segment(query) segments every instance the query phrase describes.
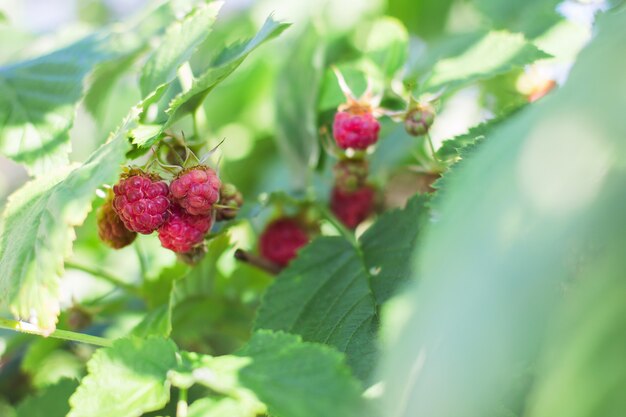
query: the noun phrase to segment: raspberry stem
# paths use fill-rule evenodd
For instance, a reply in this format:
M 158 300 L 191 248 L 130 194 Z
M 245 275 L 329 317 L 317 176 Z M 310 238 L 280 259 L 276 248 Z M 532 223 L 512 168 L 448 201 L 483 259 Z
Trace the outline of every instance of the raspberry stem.
M 50 337 L 58 339 L 84 343 L 104 347 L 111 346 L 112 341 L 108 339 L 96 336 L 58 329 L 53 331 L 52 333 L 48 333 L 36 326 L 30 323 L 2 318 L 0 318 L 0 328 L 10 330 L 17 331 L 23 333 L 36 335 L 46 337 Z

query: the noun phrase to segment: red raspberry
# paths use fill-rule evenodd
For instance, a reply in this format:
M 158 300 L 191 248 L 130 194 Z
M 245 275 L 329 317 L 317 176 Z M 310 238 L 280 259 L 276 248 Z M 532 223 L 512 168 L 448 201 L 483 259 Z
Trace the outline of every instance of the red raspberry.
M 342 223 L 349 228 L 354 229 L 372 213 L 374 209 L 376 193 L 372 187 L 367 185 L 355 191 L 351 192 L 347 192 L 336 186 L 332 191 L 330 204 L 331 210 Z
M 170 215 L 166 222 L 158 229 L 158 236 L 163 247 L 178 253 L 185 253 L 190 251 L 197 245 L 203 241 L 204 237 L 211 227 L 213 222 L 211 216 L 201 215 L 191 215 L 183 209 L 177 206 L 170 207 Z
M 292 259 L 296 256 L 299 249 L 308 243 L 309 237 L 307 232 L 296 219 L 286 218 L 280 218 L 268 224 L 259 239 L 259 247 L 261 256 L 281 266 L 287 266 Z
M 103 242 L 112 248 L 119 249 L 130 244 L 135 240 L 137 233 L 127 229 L 118 215 L 113 208 L 111 200 L 107 200 L 99 209 L 97 215 L 98 235 Z
M 215 171 L 209 167 L 203 166 L 197 166 L 179 173 L 177 178 L 172 181 L 170 185 L 170 192 L 173 201 L 177 203 L 192 215 L 209 215 L 212 211 L 212 207 L 219 199 L 219 194 L 221 183 Z
M 333 172 L 335 177 L 335 186 L 345 191 L 355 191 L 365 185 L 367 178 L 369 168 L 367 160 L 362 159 L 347 159 L 339 161 L 333 168 Z
M 349 109 L 345 111 L 338 111 L 335 115 L 333 126 L 333 135 L 338 146 L 343 149 L 354 148 L 352 149 L 363 150 L 377 142 L 380 128 L 380 123 L 375 118 L 369 109 L 364 111 L 360 106 L 357 110 Z
M 133 170 L 113 188 L 114 193 L 113 206 L 123 222 L 129 230 L 144 234 L 150 234 L 160 226 L 166 220 L 170 203 L 168 197 L 168 185 L 157 176 L 148 174 L 138 170 Z

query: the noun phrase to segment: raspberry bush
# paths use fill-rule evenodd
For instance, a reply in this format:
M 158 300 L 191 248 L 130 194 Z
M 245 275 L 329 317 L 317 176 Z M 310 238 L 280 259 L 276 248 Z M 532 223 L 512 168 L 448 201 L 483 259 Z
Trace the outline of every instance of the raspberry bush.
M 626 16 L 620 2 L 457 0 L 297 2 L 280 1 L 232 2 L 189 0 L 146 5 L 135 15 L 108 1 L 50 3 L 35 9 L 30 2 L 10 2 L 0 8 L 0 151 L 7 159 L 0 162 L 0 417 L 137 417 L 141 416 L 340 417 L 426 416 L 579 417 L 620 416 L 626 413 L 620 382 L 624 381 L 623 252 L 623 123 Z M 78 21 L 37 28 L 37 23 L 57 15 L 45 6 Z

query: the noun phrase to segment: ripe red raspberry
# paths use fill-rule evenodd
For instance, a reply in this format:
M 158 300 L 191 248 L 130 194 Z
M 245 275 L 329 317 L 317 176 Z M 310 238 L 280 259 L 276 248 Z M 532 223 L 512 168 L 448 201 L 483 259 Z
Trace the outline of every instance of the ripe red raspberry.
M 354 148 L 352 149 L 363 150 L 377 142 L 380 128 L 380 124 L 373 115 L 369 108 L 356 105 L 344 110 L 340 110 L 335 114 L 333 126 L 333 135 L 338 146 L 343 149 Z
M 342 223 L 349 228 L 354 229 L 374 211 L 376 192 L 371 186 L 366 185 L 355 191 L 351 192 L 347 192 L 338 187 L 334 187 L 332 191 L 330 205 L 331 210 Z
M 118 215 L 113 208 L 111 200 L 107 200 L 99 209 L 97 215 L 98 235 L 103 242 L 112 248 L 119 249 L 130 244 L 135 240 L 137 233 L 127 229 Z
M 194 215 L 190 214 L 178 206 L 173 205 L 170 209 L 170 215 L 166 222 L 158 229 L 158 236 L 163 247 L 178 253 L 185 253 L 190 251 L 197 245 L 203 241 L 204 237 L 211 227 L 213 222 L 211 215 Z
M 428 106 L 419 106 L 406 113 L 404 124 L 406 132 L 413 136 L 419 136 L 424 135 L 428 132 L 434 121 L 435 115 L 434 110 Z
M 367 160 L 362 159 L 347 159 L 339 161 L 333 168 L 333 172 L 335 177 L 335 186 L 345 191 L 355 191 L 365 185 L 367 178 L 369 168 Z
M 170 183 L 170 192 L 172 200 L 177 203 L 192 215 L 209 215 L 212 211 L 212 207 L 219 199 L 219 194 L 221 183 L 215 171 L 209 167 L 200 165 L 182 172 Z
M 233 184 L 222 184 L 220 191 L 220 206 L 224 206 L 216 209 L 216 221 L 230 220 L 236 217 L 238 210 L 243 204 L 243 197 L 242 195 Z
M 168 197 L 168 185 L 158 177 L 138 170 L 132 170 L 113 187 L 114 195 L 113 206 L 125 225 L 129 230 L 144 234 L 150 234 L 160 226 L 166 220 L 170 203 Z
M 259 244 L 260 254 L 266 259 L 284 267 L 296 256 L 299 249 L 308 243 L 309 239 L 308 233 L 305 229 L 296 219 L 284 217 L 273 221 L 267 225 L 260 237 Z

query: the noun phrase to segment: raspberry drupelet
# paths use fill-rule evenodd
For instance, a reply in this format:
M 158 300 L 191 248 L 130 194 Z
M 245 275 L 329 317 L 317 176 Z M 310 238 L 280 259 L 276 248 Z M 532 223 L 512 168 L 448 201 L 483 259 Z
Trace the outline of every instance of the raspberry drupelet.
M 170 194 L 172 201 L 178 204 L 188 212 L 193 215 L 207 215 L 211 213 L 213 208 L 213 204 L 219 201 L 221 182 L 214 170 L 206 166 L 200 165 L 181 172 L 170 184 Z
M 169 192 L 167 184 L 157 176 L 138 170 L 131 170 L 113 188 L 114 194 L 113 207 L 126 227 L 132 231 L 144 234 L 150 234 L 163 224 L 167 218 L 170 204 L 168 197 Z

